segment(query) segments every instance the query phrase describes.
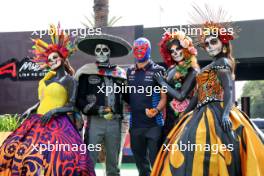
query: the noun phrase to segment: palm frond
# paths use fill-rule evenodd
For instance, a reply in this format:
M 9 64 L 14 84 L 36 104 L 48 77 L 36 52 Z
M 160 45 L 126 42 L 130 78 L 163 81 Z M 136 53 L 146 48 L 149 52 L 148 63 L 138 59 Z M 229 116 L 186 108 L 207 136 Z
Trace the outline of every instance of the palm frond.
M 94 18 L 95 16 L 92 12 L 91 14 L 91 18 L 90 18 L 86 16 L 84 16 L 86 21 L 87 22 L 82 22 L 81 20 L 81 24 L 85 26 L 87 28 L 96 26 L 95 25 Z M 108 27 L 111 27 L 115 25 L 122 17 L 123 16 L 115 16 L 111 17 L 107 24 Z
M 112 26 L 118 22 L 122 17 L 123 16 L 116 17 L 118 16 L 113 16 L 108 23 L 108 26 Z

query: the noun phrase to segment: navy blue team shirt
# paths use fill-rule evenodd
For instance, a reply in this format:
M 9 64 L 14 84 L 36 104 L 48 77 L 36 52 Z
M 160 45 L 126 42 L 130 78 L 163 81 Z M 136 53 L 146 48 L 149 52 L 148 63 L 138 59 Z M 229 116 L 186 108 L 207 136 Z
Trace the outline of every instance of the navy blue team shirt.
M 150 60 L 148 64 L 143 68 L 138 68 L 136 64 L 129 68 L 128 68 L 127 72 L 127 76 L 128 86 L 135 86 L 136 88 L 140 88 L 137 86 L 144 86 L 145 90 L 146 88 L 147 87 L 151 87 L 152 92 L 151 93 L 149 92 L 150 88 L 148 88 L 148 91 L 134 92 L 133 91 L 128 93 L 129 99 L 129 104 L 131 109 L 130 124 L 130 128 L 149 128 L 159 126 L 163 126 L 164 122 L 163 113 L 161 112 L 154 117 L 152 118 L 147 117 L 145 111 L 146 108 L 156 108 L 161 98 L 160 94 L 161 93 L 157 91 L 157 88 L 155 92 L 154 89 L 155 86 L 161 87 L 160 86 L 153 78 L 155 72 L 165 72 L 165 68 L 155 63 L 151 60 Z

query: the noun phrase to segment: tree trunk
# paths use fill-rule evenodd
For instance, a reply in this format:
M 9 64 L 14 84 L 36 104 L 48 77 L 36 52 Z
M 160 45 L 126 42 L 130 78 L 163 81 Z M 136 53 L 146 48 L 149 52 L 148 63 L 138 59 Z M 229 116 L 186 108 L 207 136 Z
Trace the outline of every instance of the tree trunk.
M 94 0 L 94 8 L 93 6 L 94 12 L 94 17 L 95 27 L 106 27 L 108 22 L 109 6 L 108 7 L 109 1 L 110 0 Z

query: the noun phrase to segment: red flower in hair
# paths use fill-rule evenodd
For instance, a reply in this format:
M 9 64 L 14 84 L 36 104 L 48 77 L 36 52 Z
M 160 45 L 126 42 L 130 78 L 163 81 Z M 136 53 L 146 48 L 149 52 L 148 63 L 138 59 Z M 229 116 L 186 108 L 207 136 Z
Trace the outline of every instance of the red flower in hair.
M 170 52 L 168 51 L 167 44 L 168 41 L 171 40 L 171 35 L 168 33 L 166 33 L 163 37 L 159 44 L 160 48 L 159 47 L 160 51 L 160 54 L 163 59 L 164 63 L 169 67 L 174 64 L 174 61 L 172 60 Z
M 165 33 L 162 39 L 159 44 L 160 48 L 159 47 L 161 57 L 163 58 L 165 64 L 169 67 L 175 64 L 175 62 L 172 58 L 168 48 L 168 42 L 172 41 L 173 40 L 178 40 L 183 48 L 183 52 L 184 58 L 188 58 L 192 56 L 197 54 L 197 50 L 194 47 L 192 43 L 192 40 L 188 37 L 182 32 L 176 32 L 176 33 L 169 34 L 171 33 Z
M 225 34 L 220 34 L 219 38 L 223 44 L 228 44 L 230 40 L 233 40 L 234 38 L 231 34 L 227 33 L 223 33 Z

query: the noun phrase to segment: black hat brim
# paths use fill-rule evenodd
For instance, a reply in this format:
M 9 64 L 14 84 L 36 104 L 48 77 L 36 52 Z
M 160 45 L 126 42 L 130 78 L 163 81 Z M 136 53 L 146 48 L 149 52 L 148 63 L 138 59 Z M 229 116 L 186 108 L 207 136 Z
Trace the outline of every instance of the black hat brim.
M 95 35 L 89 36 L 78 43 L 78 49 L 90 55 L 95 55 L 94 51 L 97 44 L 104 44 L 108 46 L 110 48 L 111 52 L 110 57 L 121 57 L 127 55 L 128 55 L 132 48 L 130 44 L 125 40 L 119 37 L 107 34 L 103 34 L 99 35 Z

